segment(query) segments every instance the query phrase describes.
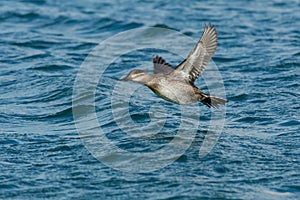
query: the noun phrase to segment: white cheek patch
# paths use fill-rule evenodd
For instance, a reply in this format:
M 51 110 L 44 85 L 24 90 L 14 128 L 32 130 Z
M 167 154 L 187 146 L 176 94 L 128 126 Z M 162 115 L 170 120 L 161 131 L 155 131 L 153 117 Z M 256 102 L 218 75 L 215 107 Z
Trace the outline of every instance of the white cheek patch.
M 138 74 L 132 74 L 131 77 L 135 79 L 136 78 L 140 75 Z

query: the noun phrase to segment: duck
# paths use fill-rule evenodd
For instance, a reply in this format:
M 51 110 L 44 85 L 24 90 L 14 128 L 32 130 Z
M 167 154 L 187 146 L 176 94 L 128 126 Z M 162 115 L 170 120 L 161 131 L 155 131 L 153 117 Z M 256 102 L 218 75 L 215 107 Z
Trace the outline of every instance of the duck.
M 204 30 L 200 39 L 198 42 L 185 59 L 178 65 L 175 68 L 161 57 L 157 55 L 153 56 L 154 73 L 152 74 L 140 69 L 133 69 L 126 77 L 119 79 L 122 81 L 132 81 L 146 86 L 159 96 L 165 100 L 173 103 L 182 105 L 191 104 L 198 102 L 200 102 L 210 108 L 219 108 L 219 106 L 225 105 L 227 101 L 226 99 L 210 95 L 205 93 L 196 86 L 195 87 L 195 82 L 205 69 L 216 50 L 217 46 L 217 34 L 216 29 L 213 25 L 209 24 L 208 25 L 204 24 Z

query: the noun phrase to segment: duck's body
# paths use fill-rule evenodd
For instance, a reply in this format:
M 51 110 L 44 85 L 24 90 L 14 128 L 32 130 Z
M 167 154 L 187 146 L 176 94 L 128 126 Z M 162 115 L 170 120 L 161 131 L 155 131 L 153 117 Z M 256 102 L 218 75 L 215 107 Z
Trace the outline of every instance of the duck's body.
M 166 100 L 178 104 L 189 104 L 197 102 L 201 102 L 209 107 L 217 107 L 225 104 L 226 100 L 218 97 L 210 96 L 204 93 L 194 85 L 194 81 L 197 79 L 204 69 L 214 53 L 217 45 L 217 37 L 215 28 L 209 25 L 205 26 L 203 34 L 200 40 L 193 50 L 190 53 L 187 58 L 174 69 L 171 65 L 164 61 L 161 57 L 155 56 L 153 57 L 154 69 L 154 74 L 149 74 L 143 70 L 137 69 L 131 71 L 125 78 L 121 79 L 125 81 L 129 80 L 143 84 L 150 88 L 154 93 Z
M 168 101 L 179 104 L 189 104 L 197 102 L 197 96 L 195 92 L 195 88 L 187 84 L 178 81 L 168 77 L 158 77 L 160 78 L 155 78 L 146 84 L 151 90 L 159 96 Z

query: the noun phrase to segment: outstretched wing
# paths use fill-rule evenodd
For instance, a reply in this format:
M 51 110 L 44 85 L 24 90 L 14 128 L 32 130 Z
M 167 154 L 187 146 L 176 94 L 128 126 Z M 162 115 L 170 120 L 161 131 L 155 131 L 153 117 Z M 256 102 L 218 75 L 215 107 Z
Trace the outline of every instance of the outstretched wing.
M 186 74 L 186 77 L 188 77 L 188 82 L 192 83 L 198 78 L 205 68 L 215 51 L 217 46 L 217 35 L 215 27 L 209 24 L 208 26 L 204 25 L 204 31 L 201 38 L 197 44 L 192 51 L 191 51 L 186 59 L 176 67 L 176 72 L 180 71 Z
M 154 70 L 154 74 L 163 73 L 163 74 L 167 74 L 175 70 L 170 64 L 165 61 L 162 57 L 155 55 L 153 58 Z

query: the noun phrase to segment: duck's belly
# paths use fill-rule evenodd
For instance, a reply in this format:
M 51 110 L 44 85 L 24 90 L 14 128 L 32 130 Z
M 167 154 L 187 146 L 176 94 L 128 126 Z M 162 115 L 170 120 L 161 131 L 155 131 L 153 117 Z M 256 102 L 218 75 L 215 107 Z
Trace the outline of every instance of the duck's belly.
M 153 82 L 146 85 L 155 93 L 159 96 L 168 101 L 178 104 L 189 104 L 197 102 L 196 96 L 194 90 L 194 88 L 190 85 L 177 81 L 171 81 L 163 80 L 159 82 Z

